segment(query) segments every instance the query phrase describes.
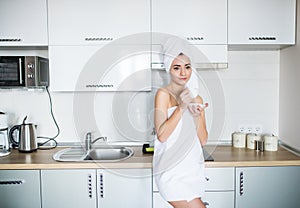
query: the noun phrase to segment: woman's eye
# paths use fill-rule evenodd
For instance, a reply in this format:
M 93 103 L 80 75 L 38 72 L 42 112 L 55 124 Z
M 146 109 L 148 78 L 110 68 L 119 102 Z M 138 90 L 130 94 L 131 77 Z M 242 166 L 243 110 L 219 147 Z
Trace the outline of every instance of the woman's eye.
M 172 68 L 175 70 L 179 70 L 181 68 L 177 67 Z
M 190 66 L 186 66 L 186 69 L 190 69 L 192 67 Z

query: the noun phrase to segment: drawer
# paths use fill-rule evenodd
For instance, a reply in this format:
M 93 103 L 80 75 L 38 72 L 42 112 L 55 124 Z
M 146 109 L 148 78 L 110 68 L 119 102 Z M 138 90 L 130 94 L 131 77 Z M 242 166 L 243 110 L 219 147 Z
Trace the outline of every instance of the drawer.
M 203 201 L 206 205 L 206 208 L 233 208 L 234 206 L 234 191 L 228 191 L 226 192 L 206 192 L 205 194 L 205 198 L 204 196 Z
M 206 191 L 220 191 L 224 190 L 228 191 L 232 191 L 234 190 L 235 172 L 233 167 L 228 167 L 230 168 L 206 168 L 205 171 L 205 177 L 206 181 L 205 188 Z
M 234 191 L 229 191 L 227 192 L 207 192 L 205 193 L 205 197 L 202 199 L 204 203 L 205 203 L 207 208 L 233 208 L 234 206 Z M 153 208 L 172 208 L 172 206 L 168 203 L 162 199 L 162 198 L 158 192 L 154 192 L 153 195 Z
M 205 188 L 206 191 L 221 191 L 225 190 L 228 191 L 232 191 L 234 190 L 235 172 L 233 167 L 228 167 L 230 168 L 206 168 L 205 171 L 205 177 L 206 181 Z M 157 191 L 159 191 L 157 187 L 155 182 L 155 178 L 153 176 L 153 191 L 159 192 Z

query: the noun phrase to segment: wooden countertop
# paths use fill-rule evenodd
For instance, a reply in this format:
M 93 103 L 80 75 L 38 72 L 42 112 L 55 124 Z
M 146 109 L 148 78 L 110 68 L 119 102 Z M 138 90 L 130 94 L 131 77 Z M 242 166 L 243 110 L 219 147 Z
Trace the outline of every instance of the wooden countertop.
M 296 155 L 282 147 L 279 147 L 277 151 L 272 152 L 268 151 L 261 152 L 245 148 L 235 148 L 231 146 L 208 146 L 204 148 L 212 155 L 215 161 L 211 162 L 206 162 L 206 167 L 235 167 L 258 166 L 300 166 L 300 157 Z
M 52 159 L 53 154 L 68 147 L 59 147 L 49 150 L 39 150 L 35 152 L 31 153 L 19 153 L 18 150 L 12 150 L 11 154 L 0 159 L 0 169 L 88 169 L 111 168 L 152 168 L 152 154 L 142 154 L 142 147 L 130 147 L 134 150 L 134 155 L 130 158 L 126 160 L 117 162 L 106 163 L 106 162 L 102 163 L 94 162 L 95 161 L 87 162 L 58 162 Z
M 140 147 L 131 147 L 134 151 L 134 155 L 130 158 L 123 161 L 111 163 L 84 162 L 57 162 L 52 159 L 52 155 L 58 151 L 66 147 L 60 147 L 50 150 L 41 150 L 31 153 L 19 153 L 18 150 L 13 150 L 10 155 L 0 158 L 0 169 L 80 169 L 89 168 L 93 169 L 102 168 L 152 168 L 152 154 L 143 154 Z M 232 167 L 255 166 L 300 166 L 300 157 L 292 153 L 281 147 L 275 152 L 255 152 L 257 151 L 243 148 L 234 148 L 230 146 L 206 146 L 205 148 L 214 158 L 214 162 L 205 162 L 206 167 Z

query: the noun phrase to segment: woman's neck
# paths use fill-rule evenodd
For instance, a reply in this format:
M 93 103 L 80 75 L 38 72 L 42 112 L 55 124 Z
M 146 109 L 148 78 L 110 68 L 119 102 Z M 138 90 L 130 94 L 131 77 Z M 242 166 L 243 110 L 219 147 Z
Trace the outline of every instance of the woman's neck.
M 179 95 L 185 88 L 185 86 L 179 85 L 173 82 L 171 82 L 167 87 L 167 88 L 175 97 L 179 96 Z

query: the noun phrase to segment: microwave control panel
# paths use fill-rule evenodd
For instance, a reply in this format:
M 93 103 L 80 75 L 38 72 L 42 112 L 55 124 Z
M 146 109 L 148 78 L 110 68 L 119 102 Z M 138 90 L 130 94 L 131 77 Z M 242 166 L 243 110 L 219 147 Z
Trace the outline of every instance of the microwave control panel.
M 30 87 L 31 86 L 36 86 L 37 82 L 36 84 L 36 72 L 35 68 L 36 64 L 35 61 L 37 60 L 33 57 L 26 57 L 25 60 L 25 82 L 26 86 Z

